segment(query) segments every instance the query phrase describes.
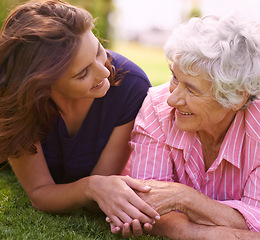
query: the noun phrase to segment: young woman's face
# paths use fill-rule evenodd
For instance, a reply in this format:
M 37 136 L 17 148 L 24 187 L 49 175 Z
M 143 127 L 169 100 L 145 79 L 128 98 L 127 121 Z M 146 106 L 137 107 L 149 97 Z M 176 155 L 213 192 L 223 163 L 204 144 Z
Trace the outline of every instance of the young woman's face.
M 105 66 L 107 60 L 107 56 L 105 50 L 97 39 L 94 35 L 91 30 L 87 30 L 81 37 L 80 45 L 77 53 L 70 66 L 63 76 L 52 85 L 51 90 L 51 94 L 58 94 L 65 98 L 77 99 L 82 98 L 99 98 L 104 96 L 108 90 L 110 86 L 108 79 L 110 72 Z
M 211 82 L 205 79 L 201 76 L 197 76 L 185 75 L 180 69 L 176 63 L 171 68 L 172 73 L 172 77 L 170 83 L 170 95 L 168 98 L 167 102 L 169 106 L 176 108 L 175 115 L 175 121 L 179 129 L 186 131 L 205 131 L 211 133 L 220 130 L 221 122 L 224 126 L 228 121 L 231 122 L 234 115 L 234 110 L 227 108 L 225 108 L 221 105 L 212 97 L 211 90 Z

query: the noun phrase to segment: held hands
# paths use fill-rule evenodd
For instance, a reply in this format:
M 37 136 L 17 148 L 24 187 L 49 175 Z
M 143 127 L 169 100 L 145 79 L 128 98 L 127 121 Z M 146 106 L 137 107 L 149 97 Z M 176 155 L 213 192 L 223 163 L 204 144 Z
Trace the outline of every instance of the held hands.
M 146 193 L 152 189 L 145 184 L 145 183 L 131 178 L 127 176 L 96 176 L 92 176 L 90 184 L 90 188 L 92 191 L 92 199 L 96 201 L 101 209 L 108 217 L 115 227 L 115 229 L 120 228 L 120 229 L 127 228 L 135 218 L 141 223 L 151 226 L 151 225 L 156 219 L 160 218 L 158 213 L 151 207 L 140 198 L 135 192 Z
M 182 206 L 182 201 L 185 197 L 185 194 L 189 193 L 190 188 L 184 185 L 176 183 L 162 182 L 151 180 L 147 181 L 135 180 L 146 185 L 152 189 L 149 191 L 136 191 L 137 195 L 140 197 L 161 215 L 164 215 L 175 210 L 181 210 Z M 134 219 L 131 224 L 127 223 L 123 224 L 123 228 L 118 226 L 107 216 L 106 221 L 110 223 L 111 228 L 111 232 L 115 234 L 120 232 L 122 232 L 122 236 L 126 238 L 131 236 L 133 234 L 136 236 L 141 236 L 144 232 L 149 233 L 153 229 L 153 225 L 149 223 L 142 224 L 138 219 Z
M 137 180 L 144 183 L 148 186 L 151 187 L 151 191 L 144 193 L 146 192 L 139 192 L 137 193 L 139 197 L 140 197 L 154 209 L 161 215 L 163 215 L 175 210 L 181 211 L 181 213 L 184 209 L 184 203 L 189 196 L 194 193 L 191 188 L 185 185 L 179 183 L 167 182 L 151 180 Z
M 116 233 L 122 231 L 122 237 L 129 237 L 132 233 L 136 236 L 140 236 L 145 232 L 155 235 L 166 236 L 172 239 L 176 239 L 176 236 L 185 239 L 200 239 L 206 235 L 208 236 L 208 239 L 237 239 L 237 236 L 242 236 L 241 239 L 259 239 L 259 234 L 253 233 L 249 231 L 244 218 L 239 212 L 232 208 L 209 198 L 209 197 L 190 187 L 183 184 L 171 182 L 162 182 L 151 180 L 147 181 L 135 180 L 151 187 L 151 191 L 139 191 L 135 189 L 138 196 L 157 211 L 163 217 L 154 226 L 150 223 L 141 222 L 137 219 L 134 219 L 131 223 L 127 222 L 120 228 L 112 219 L 107 219 L 111 226 L 111 232 Z
M 161 215 L 163 215 L 176 210 L 186 215 L 190 221 L 196 224 L 210 226 L 223 226 L 241 229 L 248 229 L 244 218 L 242 214 L 230 207 L 226 205 L 214 200 L 210 198 L 204 194 L 186 185 L 180 183 L 170 182 L 162 182 L 151 180 L 144 182 L 151 187 L 151 191 L 144 193 L 137 193 L 141 198 L 152 207 Z

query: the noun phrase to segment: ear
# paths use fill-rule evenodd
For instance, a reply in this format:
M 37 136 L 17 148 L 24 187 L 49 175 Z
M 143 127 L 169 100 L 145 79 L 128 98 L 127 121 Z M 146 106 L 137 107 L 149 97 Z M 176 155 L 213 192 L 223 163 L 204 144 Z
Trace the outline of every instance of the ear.
M 244 98 L 242 102 L 238 104 L 232 106 L 232 110 L 235 111 L 237 111 L 243 107 L 247 101 L 250 96 L 249 92 L 248 94 L 247 92 L 244 96 Z

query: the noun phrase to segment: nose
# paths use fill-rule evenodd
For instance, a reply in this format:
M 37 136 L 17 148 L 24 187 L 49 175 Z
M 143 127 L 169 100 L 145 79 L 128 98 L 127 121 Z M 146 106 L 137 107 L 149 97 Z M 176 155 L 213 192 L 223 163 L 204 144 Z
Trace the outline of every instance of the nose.
M 170 89 L 171 94 L 170 95 L 167 100 L 167 104 L 172 107 L 176 107 L 185 105 L 186 103 L 184 90 L 180 84 L 178 84 L 178 86 L 173 89 Z
M 98 77 L 103 78 L 108 78 L 110 76 L 110 72 L 106 66 L 105 66 L 103 62 L 96 62 L 96 66 L 98 74 Z

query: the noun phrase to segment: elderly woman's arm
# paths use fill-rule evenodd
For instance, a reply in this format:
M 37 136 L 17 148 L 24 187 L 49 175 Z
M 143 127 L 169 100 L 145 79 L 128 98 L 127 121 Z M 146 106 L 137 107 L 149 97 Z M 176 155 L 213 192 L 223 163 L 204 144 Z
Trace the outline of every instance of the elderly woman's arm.
M 149 233 L 152 235 L 158 235 L 167 237 L 171 239 L 183 239 L 181 240 L 200 239 L 214 240 L 217 239 L 226 240 L 249 239 L 254 240 L 260 239 L 260 233 L 244 230 L 226 227 L 220 226 L 209 226 L 205 225 L 197 224 L 189 220 L 187 216 L 184 214 L 176 212 L 170 212 L 161 217 L 161 219 L 154 225 L 152 230 Z
M 191 240 L 197 239 L 216 240 L 214 239 L 228 240 L 247 239 L 256 240 L 260 239 L 260 233 L 239 229 L 221 226 L 211 226 L 200 224 L 195 223 L 189 220 L 189 219 L 185 214 L 178 212 L 172 211 L 162 216 L 160 220 L 155 223 L 152 228 L 146 228 L 141 225 L 137 220 L 132 224 L 131 229 L 129 226 L 122 229 L 122 235 L 126 238 L 131 236 L 132 232 L 136 236 L 142 235 L 144 231 L 151 235 L 167 237 L 174 240 L 174 239 Z M 115 226 L 111 226 L 111 230 L 114 234 L 119 232 L 115 230 Z
M 210 226 L 222 226 L 240 229 L 248 230 L 246 222 L 242 214 L 236 210 L 230 207 L 215 200 L 213 200 L 207 196 L 192 188 L 183 184 L 178 183 L 166 182 L 162 182 L 151 180 L 146 182 L 146 184 L 151 186 L 152 190 L 148 193 L 140 193 L 139 196 L 160 213 L 158 214 L 162 215 L 177 210 L 182 213 L 183 213 L 194 223 Z

